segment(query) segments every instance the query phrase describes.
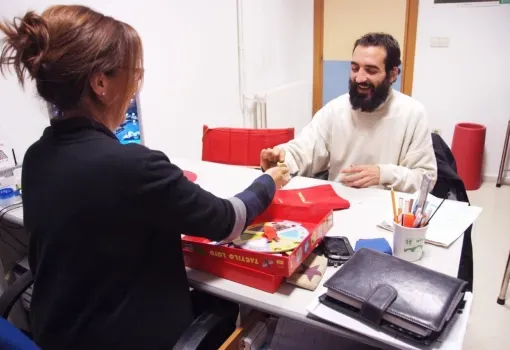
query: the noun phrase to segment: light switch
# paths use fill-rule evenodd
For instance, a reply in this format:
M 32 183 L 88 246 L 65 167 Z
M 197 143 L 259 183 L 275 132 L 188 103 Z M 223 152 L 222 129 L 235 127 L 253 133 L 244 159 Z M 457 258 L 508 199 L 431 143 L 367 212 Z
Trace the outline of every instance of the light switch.
M 449 47 L 449 38 L 447 37 L 431 37 L 430 40 L 430 47 L 438 47 L 436 48 L 443 47 Z
M 430 40 L 430 47 L 440 47 L 440 38 L 438 37 L 431 37 Z
M 439 41 L 440 47 L 449 47 L 449 38 L 447 37 L 442 37 L 438 39 L 440 40 Z

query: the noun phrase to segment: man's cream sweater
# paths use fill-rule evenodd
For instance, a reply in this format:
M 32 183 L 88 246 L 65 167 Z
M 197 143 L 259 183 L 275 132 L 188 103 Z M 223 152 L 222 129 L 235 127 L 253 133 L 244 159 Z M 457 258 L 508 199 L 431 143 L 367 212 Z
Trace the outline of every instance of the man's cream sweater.
M 285 149 L 286 153 L 285 160 L 291 173 L 296 173 L 303 176 L 311 176 L 329 168 L 329 181 L 340 181 L 342 177 L 341 170 L 352 165 L 378 165 L 380 169 L 380 187 L 388 188 L 393 186 L 396 191 L 411 192 L 418 190 L 424 173 L 430 174 L 434 183 L 437 177 L 437 168 L 428 121 L 424 107 L 417 100 L 391 89 L 389 97 L 376 111 L 369 113 L 353 110 L 349 100 L 349 95 L 345 94 L 330 102 L 317 112 L 313 119 L 294 140 L 278 147 Z

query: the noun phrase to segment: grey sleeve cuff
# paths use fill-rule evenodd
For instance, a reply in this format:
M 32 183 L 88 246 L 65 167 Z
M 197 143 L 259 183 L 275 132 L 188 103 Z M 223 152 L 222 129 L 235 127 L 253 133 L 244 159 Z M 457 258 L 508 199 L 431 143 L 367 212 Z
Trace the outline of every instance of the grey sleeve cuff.
M 247 216 L 247 212 L 246 207 L 243 201 L 237 197 L 233 197 L 228 199 L 231 203 L 233 207 L 235 212 L 235 216 L 236 220 L 232 230 L 228 237 L 227 237 L 219 243 L 228 243 L 239 237 L 244 230 L 246 224 Z

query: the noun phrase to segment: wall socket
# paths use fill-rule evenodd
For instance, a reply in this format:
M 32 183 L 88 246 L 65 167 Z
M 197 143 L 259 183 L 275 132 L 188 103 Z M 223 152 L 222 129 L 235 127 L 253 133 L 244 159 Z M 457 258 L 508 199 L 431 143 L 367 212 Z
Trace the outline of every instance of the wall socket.
M 449 47 L 449 38 L 447 37 L 431 37 L 430 40 L 430 47 L 441 47 L 446 48 L 444 47 Z

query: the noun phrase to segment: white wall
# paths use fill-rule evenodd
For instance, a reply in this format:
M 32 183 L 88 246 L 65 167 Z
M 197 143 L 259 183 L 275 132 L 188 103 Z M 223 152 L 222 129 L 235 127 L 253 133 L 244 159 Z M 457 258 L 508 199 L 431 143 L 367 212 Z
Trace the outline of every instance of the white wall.
M 243 35 L 242 46 L 244 55 L 245 93 L 249 98 L 257 95 L 266 99 L 267 103 L 267 128 L 295 127 L 297 133 L 312 119 L 313 49 L 313 0 L 244 0 L 242 4 L 243 24 Z
M 492 178 L 497 175 L 507 124 L 510 117 L 510 5 L 499 5 L 468 7 L 451 4 L 434 5 L 433 0 L 419 0 L 418 28 L 413 87 L 413 96 L 424 104 L 428 112 L 432 128 L 441 130 L 442 137 L 451 145 L 455 123 L 467 121 L 484 124 L 487 128 L 485 151 L 485 174 Z M 447 37 L 450 39 L 448 48 L 429 48 L 430 37 Z
M 311 81 L 313 73 L 313 0 L 243 0 L 244 50 L 247 70 L 246 74 L 247 82 L 247 94 L 255 94 L 297 81 L 304 80 Z
M 170 156 L 201 158 L 201 147 L 202 125 L 240 127 L 244 124 L 241 110 L 238 66 L 237 15 L 236 0 L 146 0 L 129 5 L 124 1 L 84 0 L 80 3 L 131 24 L 141 34 L 145 52 L 145 79 L 140 98 L 143 130 L 146 146 L 164 151 Z M 246 37 L 244 42 L 247 46 L 245 71 L 246 87 L 257 92 L 304 79 L 312 79 L 312 44 L 313 0 L 243 0 Z M 0 118 L 0 138 L 15 148 L 20 159 L 29 145 L 37 139 L 48 122 L 44 105 L 36 98 L 32 84 L 26 84 L 30 88 L 24 93 L 18 86 L 12 74 L 8 79 L 0 79 L 0 104 L 4 108 Z M 5 19 L 23 15 L 28 8 L 40 11 L 53 4 L 53 0 L 17 0 L 13 1 L 0 1 L 0 13 Z M 59 4 L 75 4 L 75 0 L 60 0 Z M 311 118 L 311 86 L 309 98 L 310 110 L 305 113 Z M 288 126 L 293 126 L 293 117 L 288 117 Z M 295 46 L 292 42 L 302 40 L 304 44 Z M 295 96 L 301 101 L 304 96 Z

